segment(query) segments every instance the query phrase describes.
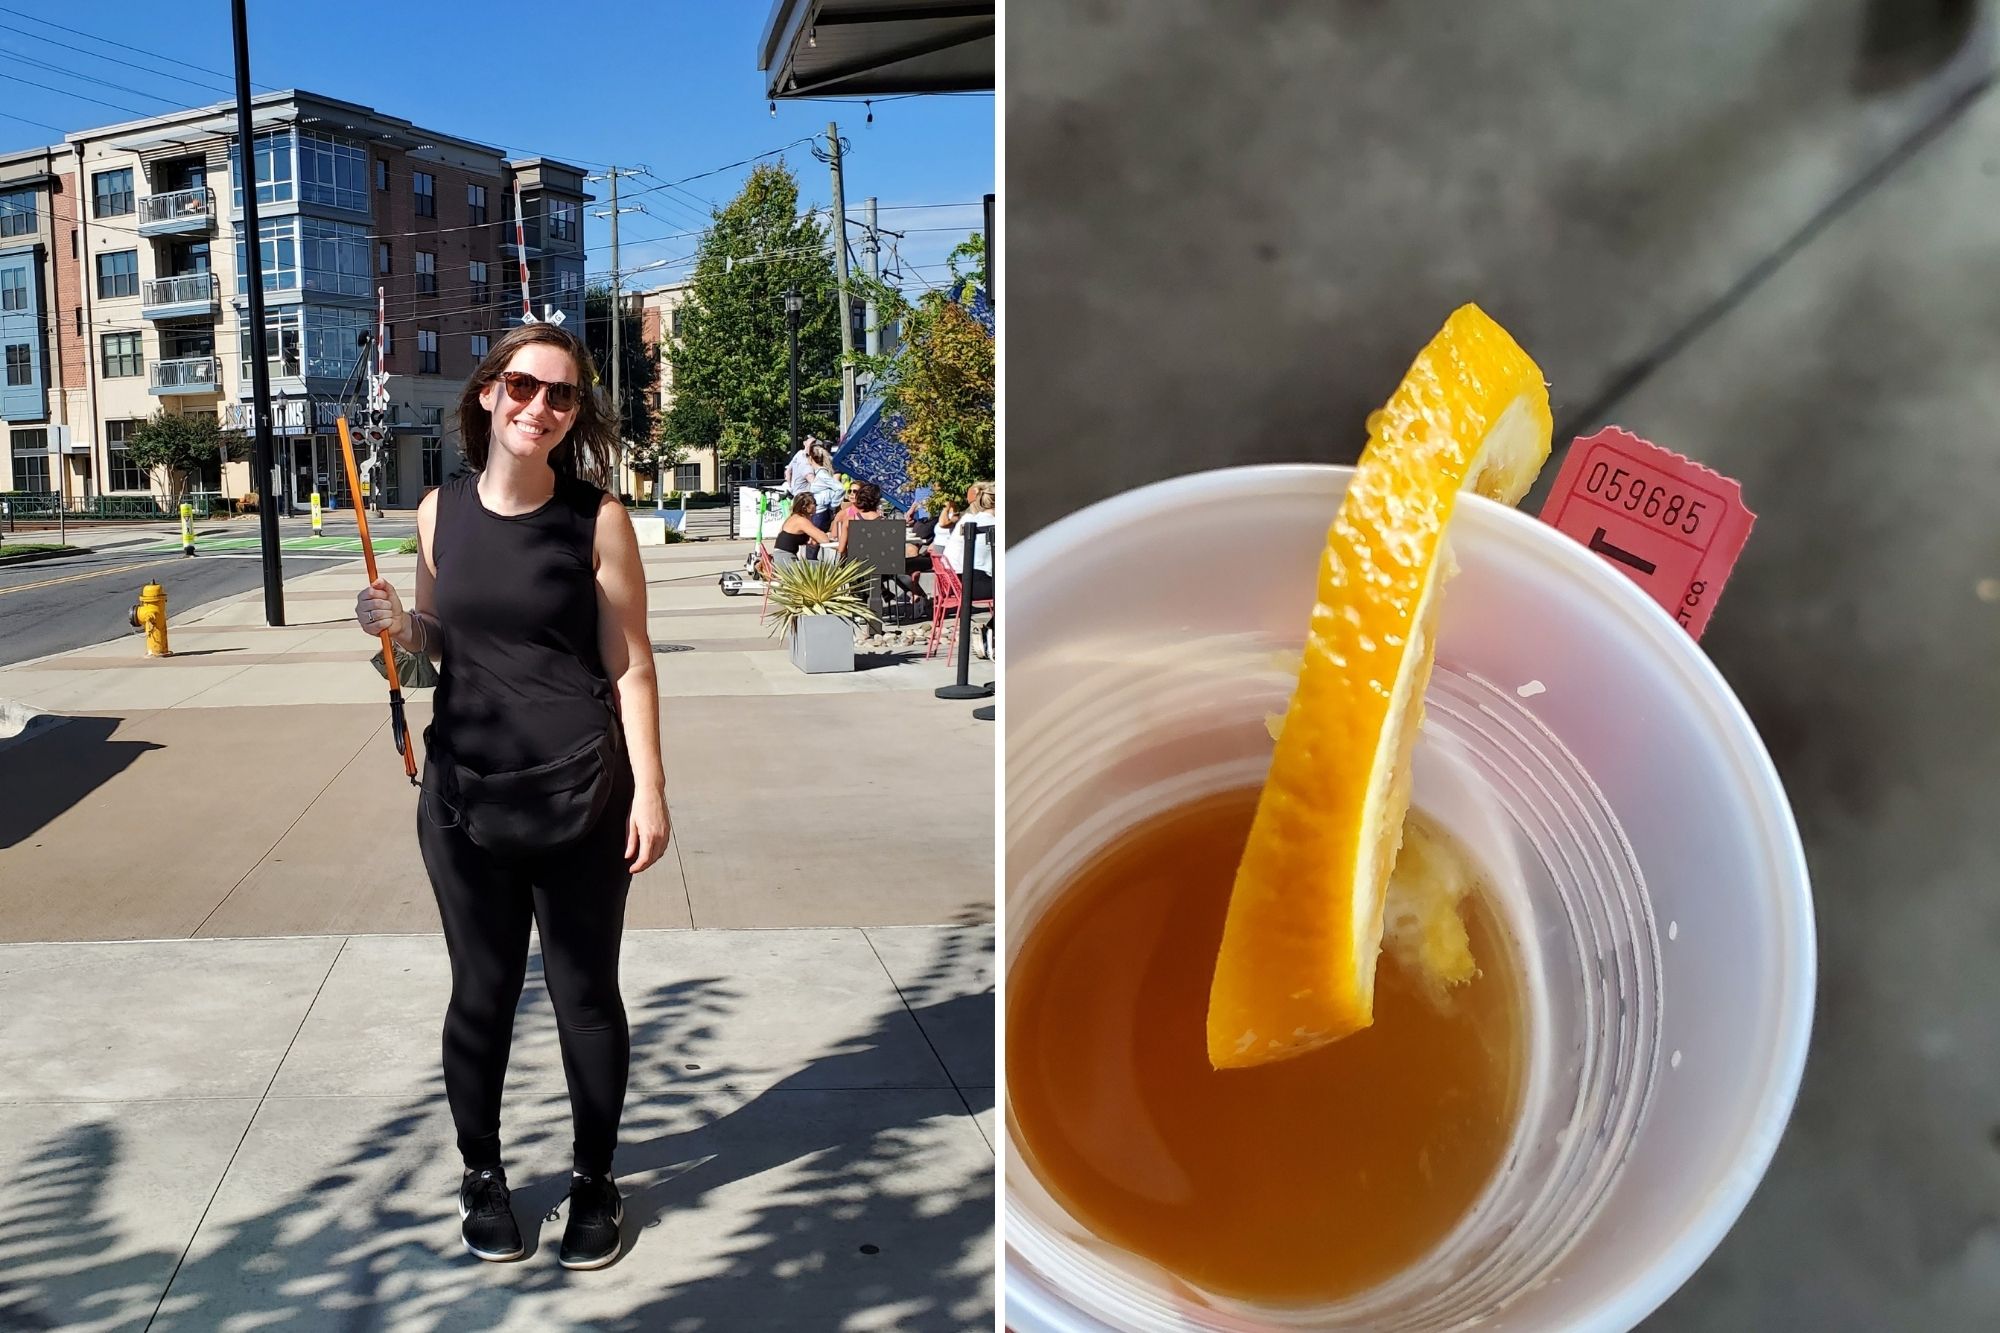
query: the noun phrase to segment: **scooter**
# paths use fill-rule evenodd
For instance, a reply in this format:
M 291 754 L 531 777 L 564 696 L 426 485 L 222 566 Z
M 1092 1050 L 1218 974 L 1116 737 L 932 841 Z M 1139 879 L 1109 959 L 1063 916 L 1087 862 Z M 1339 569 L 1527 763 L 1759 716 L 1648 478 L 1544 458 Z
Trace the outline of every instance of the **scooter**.
M 722 573 L 718 581 L 720 589 L 724 595 L 733 597 L 747 593 L 761 596 L 770 586 L 765 576 L 766 556 L 761 546 L 746 553 L 743 568 Z

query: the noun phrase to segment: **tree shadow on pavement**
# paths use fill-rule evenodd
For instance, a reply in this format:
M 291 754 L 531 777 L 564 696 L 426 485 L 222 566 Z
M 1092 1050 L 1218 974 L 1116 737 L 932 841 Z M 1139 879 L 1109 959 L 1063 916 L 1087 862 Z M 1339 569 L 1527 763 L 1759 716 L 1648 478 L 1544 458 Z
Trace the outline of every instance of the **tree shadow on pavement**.
M 153 742 L 112 739 L 125 718 L 112 716 L 78 716 L 8 747 L 0 761 L 0 850 L 23 843 L 132 764 L 140 754 L 163 747 Z
M 992 995 L 952 989 L 959 938 L 942 930 L 934 964 L 865 1028 L 781 1076 L 716 1059 L 744 999 L 740 981 L 711 975 L 628 989 L 635 1059 L 617 1167 L 627 1201 L 626 1254 L 605 1272 L 569 1273 L 554 1262 L 562 1221 L 544 1218 L 566 1193 L 571 1127 L 538 953 L 519 1013 L 503 1130 L 516 1208 L 531 1254 L 516 1265 L 480 1264 L 459 1247 L 453 1194 L 459 1173 L 439 1070 L 401 1098 L 319 1095 L 265 1099 L 192 1243 L 159 1218 L 189 1211 L 186 1198 L 164 1212 L 131 1182 L 143 1174 L 124 1159 L 162 1148 L 138 1143 L 115 1111 L 49 1137 L 0 1199 L 0 1331 L 112 1326 L 161 1332 L 236 1327 L 427 1330 L 576 1328 L 692 1332 L 747 1328 L 990 1328 L 992 1316 L 992 1158 L 967 1114 L 991 1106 L 991 1089 L 955 1089 L 941 1071 L 923 1087 L 879 1087 L 877 1052 L 894 1042 L 906 1054 L 919 1029 L 945 1031 L 991 1022 Z

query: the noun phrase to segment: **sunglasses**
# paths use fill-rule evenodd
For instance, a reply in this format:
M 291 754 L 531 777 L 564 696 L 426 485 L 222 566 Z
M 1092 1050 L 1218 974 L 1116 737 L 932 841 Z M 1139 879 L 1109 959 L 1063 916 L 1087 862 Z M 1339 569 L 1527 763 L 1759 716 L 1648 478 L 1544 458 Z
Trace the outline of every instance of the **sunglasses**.
M 533 401 L 538 391 L 546 390 L 548 407 L 560 412 L 569 412 L 576 408 L 580 400 L 580 391 L 577 385 L 565 382 L 544 381 L 524 372 L 506 371 L 497 376 L 497 381 L 505 390 L 510 399 L 518 404 L 527 404 Z

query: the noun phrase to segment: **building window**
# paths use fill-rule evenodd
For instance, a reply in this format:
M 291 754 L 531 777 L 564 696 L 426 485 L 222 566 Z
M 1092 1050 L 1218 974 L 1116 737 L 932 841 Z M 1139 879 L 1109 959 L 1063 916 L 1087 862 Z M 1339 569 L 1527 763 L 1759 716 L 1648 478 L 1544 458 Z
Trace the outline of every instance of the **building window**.
M 82 307 L 73 307 L 74 311 L 75 334 L 78 338 L 82 338 L 85 333 L 84 315 Z
M 48 493 L 51 489 L 46 428 L 24 428 L 11 431 L 11 449 L 13 457 L 14 489 L 18 491 Z
M 0 238 L 33 234 L 37 225 L 37 192 L 33 190 L 0 192 Z
M 385 365 L 394 352 L 394 325 L 384 322 L 380 330 L 380 345 Z
M 389 188 L 389 169 L 387 161 L 381 158 L 376 158 L 374 162 L 375 174 L 375 184 L 378 191 L 386 192 Z
M 436 255 L 431 252 L 417 251 L 415 255 L 416 289 L 418 293 L 435 295 L 437 291 L 436 270 Z
M 304 290 L 352 296 L 368 296 L 373 290 L 367 253 L 368 229 L 363 225 L 310 218 L 297 219 L 301 249 Z
M 560 274 L 560 289 L 564 294 L 580 290 L 582 283 L 582 276 L 579 272 L 565 270 Z
M 132 462 L 127 451 L 127 443 L 137 422 L 129 420 L 108 420 L 105 424 L 105 437 L 109 463 L 108 489 L 112 491 L 146 491 L 150 489 L 150 479 L 145 470 Z
M 99 218 L 127 215 L 135 211 L 133 171 L 129 168 L 94 173 L 92 177 L 93 195 L 93 216 Z
M 474 225 L 485 224 L 488 219 L 486 186 L 468 183 L 467 193 L 468 222 Z
M 440 374 L 440 364 L 438 348 L 438 333 L 433 330 L 419 329 L 417 336 L 419 359 L 419 373 L 428 374 Z
M 279 130 L 254 136 L 253 156 L 257 185 L 257 200 L 260 205 L 292 201 L 294 197 L 294 144 L 291 130 Z M 230 151 L 233 204 L 240 211 L 243 204 L 241 172 L 237 146 L 232 143 Z
M 424 439 L 421 443 L 422 471 L 422 484 L 426 489 L 442 485 L 442 442 L 433 437 Z
M 473 304 L 484 304 L 490 302 L 490 290 L 488 284 L 488 266 L 484 261 L 469 261 L 468 270 L 469 277 L 470 299 Z
M 264 290 L 268 292 L 296 290 L 299 284 L 298 261 L 298 217 L 259 219 L 260 257 Z M 236 226 L 237 293 L 240 297 L 248 293 L 248 265 L 243 226 L 239 222 Z
M 483 333 L 470 334 L 470 347 L 475 363 L 482 362 L 490 352 L 490 336 Z
M 415 199 L 415 216 L 435 218 L 436 214 L 435 183 L 434 175 L 416 170 L 413 174 L 413 187 Z
M 392 273 L 392 250 L 388 241 L 378 242 L 378 253 L 377 272 L 381 275 L 387 275 Z
M 577 206 L 570 201 L 550 201 L 549 210 L 550 237 L 554 240 L 576 240 Z
M 296 139 L 298 160 L 300 196 L 302 200 L 355 211 L 366 211 L 368 207 L 366 177 L 368 156 L 361 144 L 309 131 L 299 131 Z
M 11 387 L 32 385 L 32 343 L 7 344 L 4 350 L 5 372 L 5 383 Z
M 107 333 L 101 337 L 102 357 L 102 373 L 107 378 L 132 377 L 143 373 L 142 335 L 136 332 Z
M 676 306 L 670 313 L 670 337 L 678 339 L 682 331 L 682 310 Z
M 105 299 L 134 296 L 138 294 L 138 278 L 137 251 L 132 250 L 101 254 L 97 258 L 98 298 Z
M 0 311 L 19 311 L 28 309 L 27 272 L 23 266 L 0 270 Z
M 674 488 L 685 493 L 699 490 L 701 482 L 701 468 L 699 463 L 682 463 L 676 465 L 674 475 Z

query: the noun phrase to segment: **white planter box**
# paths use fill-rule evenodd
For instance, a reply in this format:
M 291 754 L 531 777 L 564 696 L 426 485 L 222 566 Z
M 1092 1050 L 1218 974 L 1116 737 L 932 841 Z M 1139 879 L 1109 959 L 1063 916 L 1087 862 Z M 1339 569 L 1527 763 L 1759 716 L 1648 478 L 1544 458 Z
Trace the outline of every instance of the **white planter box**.
M 822 615 L 804 617 L 798 622 L 789 644 L 790 658 L 794 665 L 805 673 L 851 672 L 855 669 L 854 628 L 849 622 L 837 616 Z

